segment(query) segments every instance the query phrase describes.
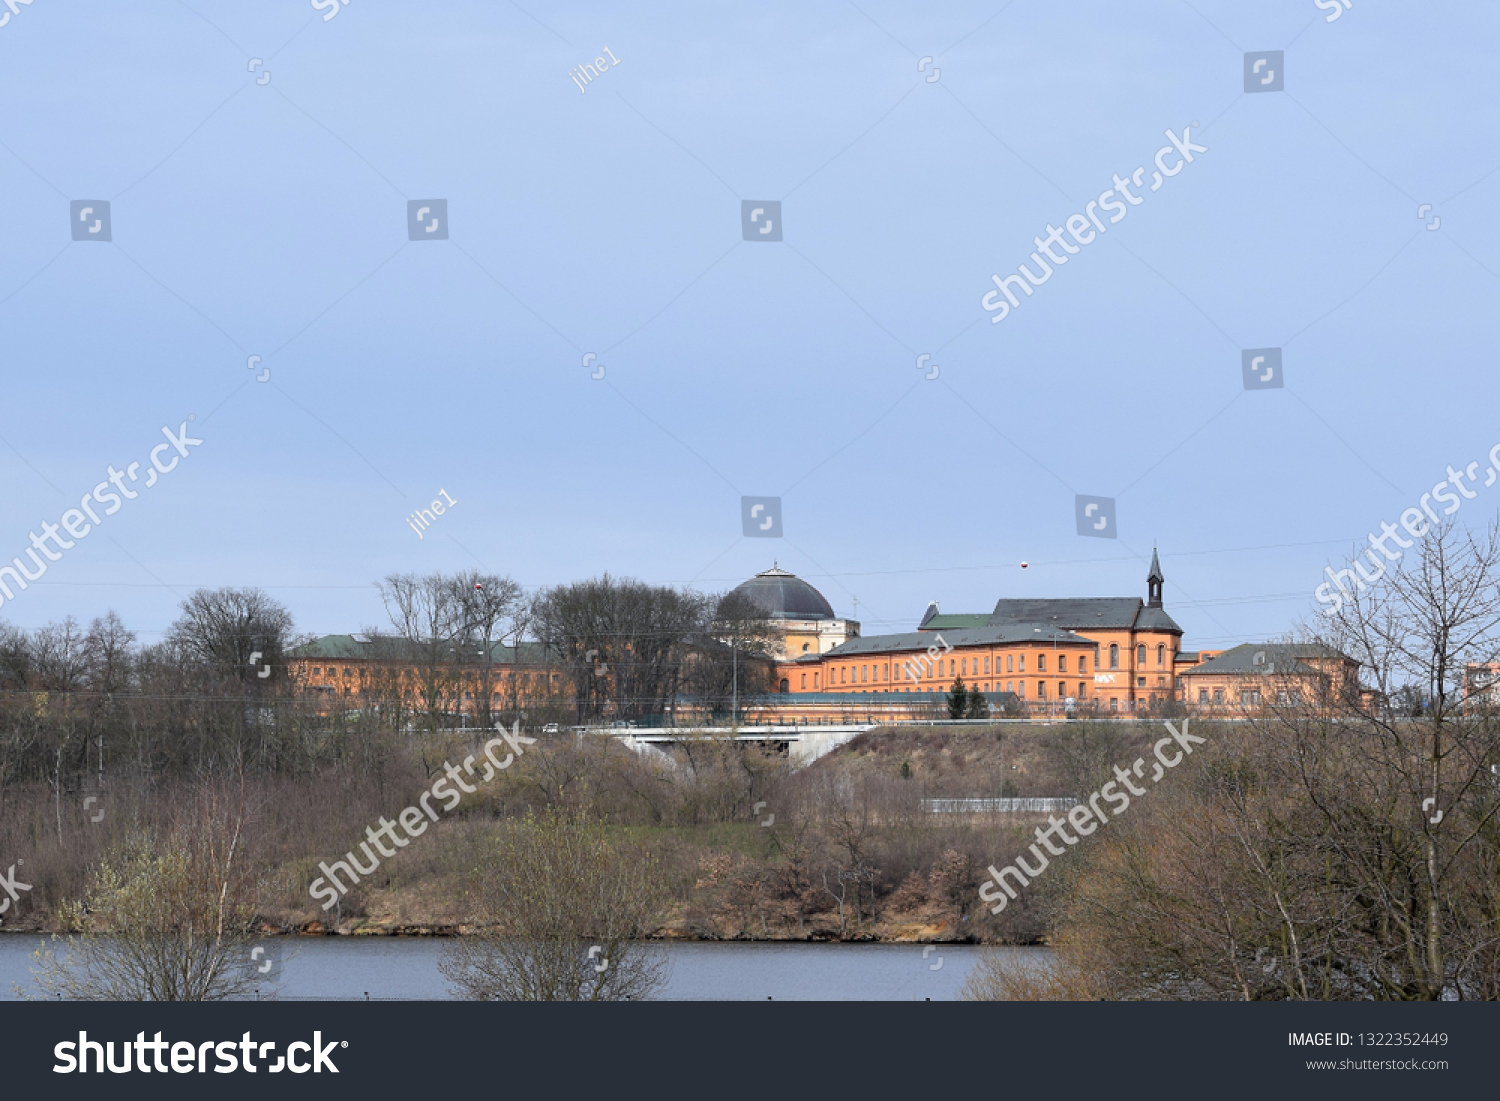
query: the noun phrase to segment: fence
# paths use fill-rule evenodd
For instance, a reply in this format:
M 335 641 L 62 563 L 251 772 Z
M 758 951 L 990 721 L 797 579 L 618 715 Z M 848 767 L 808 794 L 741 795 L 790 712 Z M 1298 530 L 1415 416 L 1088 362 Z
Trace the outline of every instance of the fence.
M 922 799 L 920 805 L 922 810 L 931 813 L 1055 813 L 1069 810 L 1079 802 L 1072 797 L 1035 797 L 1031 798 L 982 798 Z

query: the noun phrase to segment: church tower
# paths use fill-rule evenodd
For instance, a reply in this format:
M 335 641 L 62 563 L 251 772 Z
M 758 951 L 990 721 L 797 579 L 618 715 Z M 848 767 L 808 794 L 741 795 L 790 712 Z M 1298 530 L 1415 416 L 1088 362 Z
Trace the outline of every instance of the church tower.
M 1162 588 L 1164 581 L 1155 546 L 1153 546 L 1153 555 L 1147 580 L 1148 584 L 1148 607 L 1159 608 L 1163 607 L 1162 594 Z

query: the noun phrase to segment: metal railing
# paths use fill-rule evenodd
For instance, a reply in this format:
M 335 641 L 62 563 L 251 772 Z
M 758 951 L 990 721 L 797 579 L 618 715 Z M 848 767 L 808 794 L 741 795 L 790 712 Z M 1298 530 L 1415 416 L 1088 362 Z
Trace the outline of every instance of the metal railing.
M 1054 813 L 1066 811 L 1078 804 L 1078 800 L 1070 797 L 1005 798 L 952 798 L 924 799 L 919 802 L 923 811 L 931 813 Z

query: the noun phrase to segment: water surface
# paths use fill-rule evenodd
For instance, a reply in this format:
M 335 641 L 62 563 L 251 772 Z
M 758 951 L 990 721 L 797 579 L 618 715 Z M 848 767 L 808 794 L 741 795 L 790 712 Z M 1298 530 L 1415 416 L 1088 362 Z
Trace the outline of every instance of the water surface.
M 670 961 L 669 981 L 659 997 L 676 1000 L 952 1000 L 981 952 L 997 950 L 964 945 L 819 944 L 670 942 L 660 945 Z M 452 997 L 438 967 L 445 942 L 442 938 L 332 937 L 276 937 L 264 941 L 280 981 L 266 983 L 264 995 L 288 998 L 348 998 L 445 999 Z M 31 991 L 31 956 L 48 938 L 23 934 L 0 935 L 0 1000 L 16 999 L 15 984 Z M 1041 964 L 1045 949 L 998 949 Z

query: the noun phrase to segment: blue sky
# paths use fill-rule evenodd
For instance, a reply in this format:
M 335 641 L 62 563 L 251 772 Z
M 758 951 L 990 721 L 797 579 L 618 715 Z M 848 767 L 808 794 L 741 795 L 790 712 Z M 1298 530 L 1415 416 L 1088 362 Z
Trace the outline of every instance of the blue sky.
M 1195 648 L 1275 636 L 1311 611 L 1322 568 L 1495 442 L 1500 159 L 1492 73 L 1500 21 L 1494 5 L 1396 6 L 1358 0 L 1331 24 L 1312 0 L 604 5 L 353 0 L 326 22 L 307 0 L 34 1 L 0 27 L 0 379 L 0 558 L 7 560 L 115 468 L 140 460 L 186 418 L 201 445 L 0 609 L 22 627 L 114 609 L 151 641 L 192 586 L 259 585 L 290 606 L 301 631 L 352 631 L 382 618 L 372 582 L 390 572 L 483 567 L 536 587 L 609 573 L 721 589 L 779 560 L 875 632 L 910 628 L 933 598 L 947 611 L 984 611 L 1000 596 L 1141 595 L 1153 539 L 1161 546 L 1169 607 Z M 1204 152 L 996 325 L 980 306 L 992 273 L 1013 273 L 1045 232 L 1138 167 L 1193 119 Z M 740 496 L 782 496 L 786 538 L 742 538 Z M 69 200 L 109 199 L 113 242 L 69 241 Z M 1116 497 L 1119 540 L 1078 536 L 1074 494 Z M 1282 347 L 1285 388 L 1243 390 L 1240 349 Z M 407 241 L 407 200 L 447 199 L 450 240 Z M 1285 92 L 1244 94 L 1244 53 L 1283 49 Z M 741 200 L 780 200 L 784 241 L 742 241 Z M 403 519 L 443 490 L 458 502 L 420 540 Z M 567 73 L 608 48 L 619 61 L 581 93 Z M 1493 516 L 1500 487 L 1465 507 L 1469 522 Z

